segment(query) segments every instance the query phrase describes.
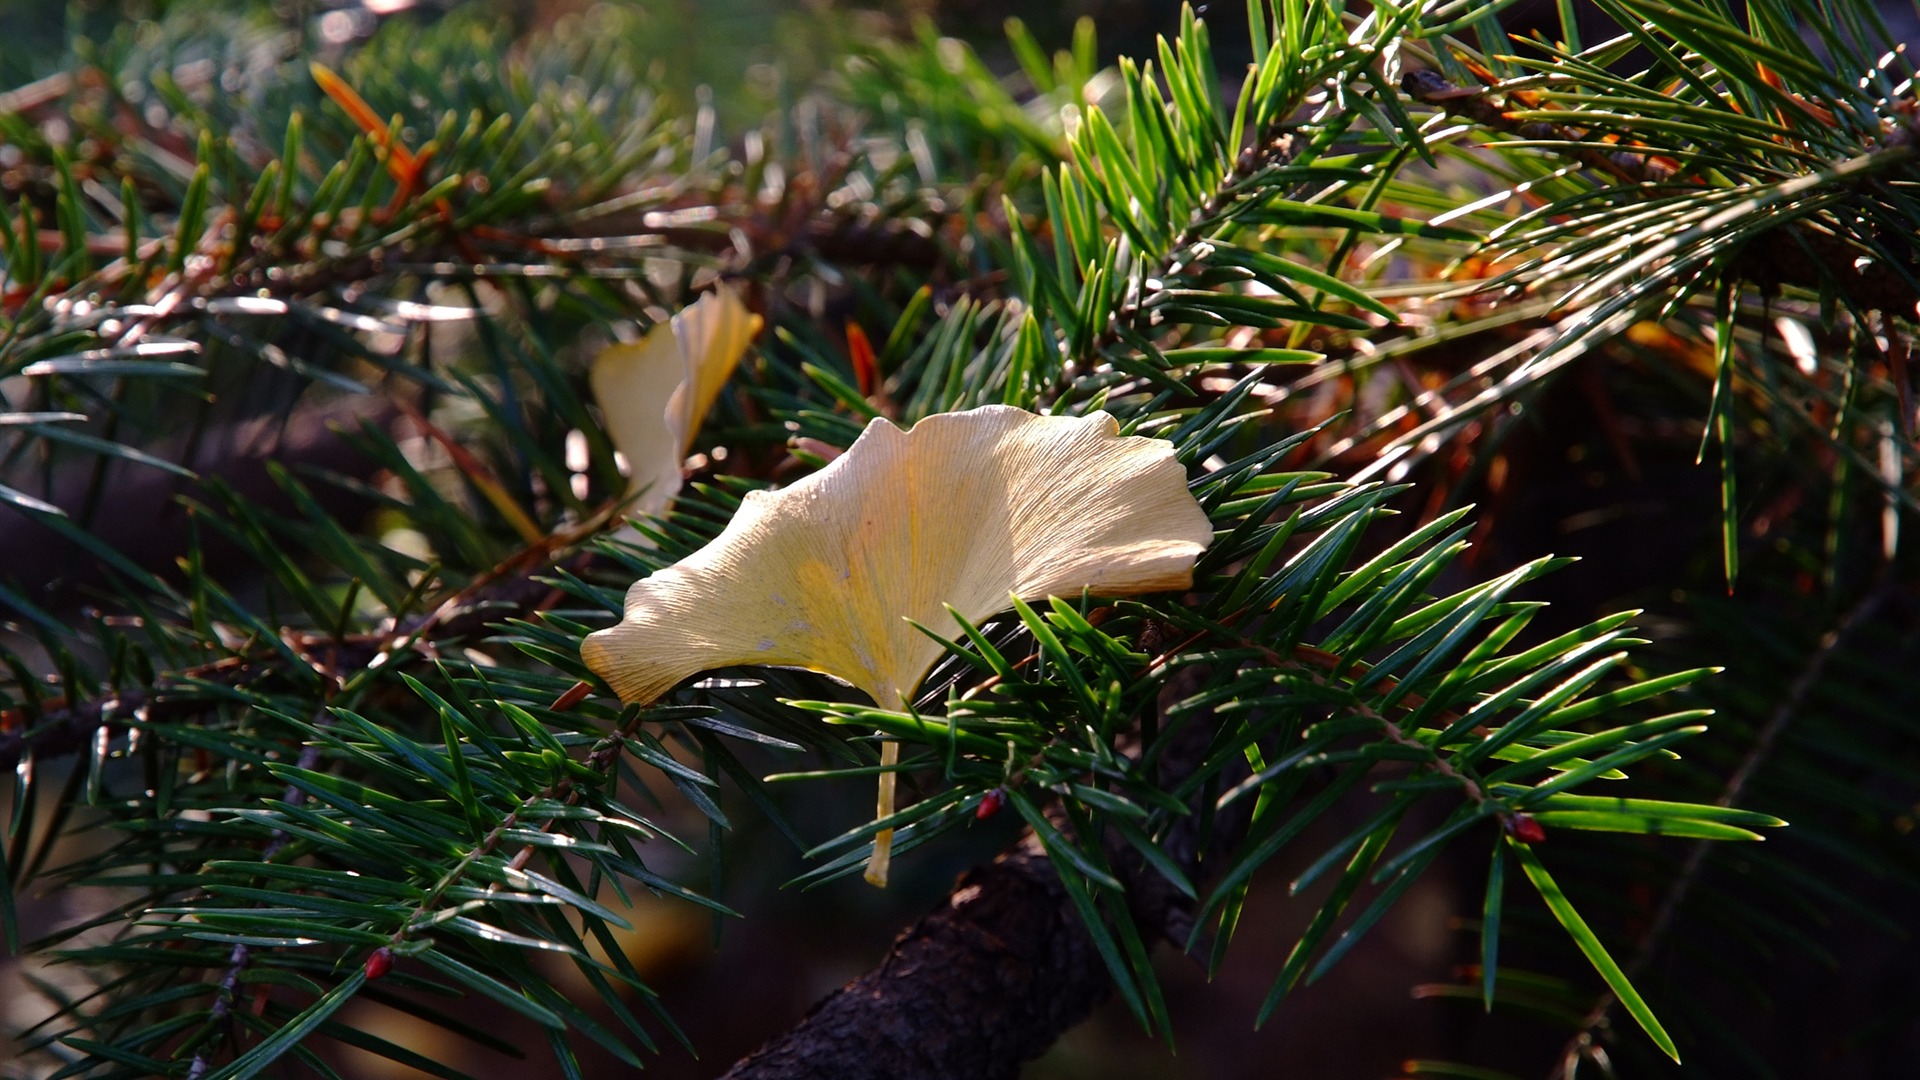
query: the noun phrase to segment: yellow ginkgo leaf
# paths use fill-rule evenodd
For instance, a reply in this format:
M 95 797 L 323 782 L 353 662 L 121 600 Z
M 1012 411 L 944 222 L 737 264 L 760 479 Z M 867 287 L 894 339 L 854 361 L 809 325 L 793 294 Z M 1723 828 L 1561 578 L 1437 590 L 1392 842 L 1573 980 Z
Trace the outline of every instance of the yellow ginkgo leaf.
M 1112 595 L 1188 588 L 1194 562 L 1213 537 L 1209 521 L 1190 493 L 1171 445 L 1161 440 L 1120 435 L 1112 416 L 1039 416 L 1005 405 L 923 419 L 908 432 L 876 418 L 847 452 L 820 471 L 780 491 L 750 493 L 726 529 L 703 549 L 631 586 L 622 623 L 586 638 L 582 658 L 627 702 L 650 702 L 692 674 L 722 666 L 752 664 L 801 667 L 837 676 L 868 694 L 879 707 L 902 710 L 943 648 L 907 620 L 950 639 L 961 633 L 947 606 L 974 623 L 1007 609 L 1011 600 L 1098 593 Z M 884 883 L 889 835 L 878 836 L 868 880 Z M 882 777 L 881 815 L 892 813 L 891 773 Z M 888 743 L 882 762 L 897 762 L 897 747 Z
M 604 416 L 610 438 L 628 463 L 630 491 L 636 495 L 627 512 L 632 516 L 655 514 L 665 509 L 681 488 L 683 463 L 700 422 L 762 324 L 760 317 L 749 312 L 729 286 L 723 285 L 673 316 L 670 322 L 655 325 L 639 343 L 611 345 L 596 357 L 590 373 L 591 387 Z

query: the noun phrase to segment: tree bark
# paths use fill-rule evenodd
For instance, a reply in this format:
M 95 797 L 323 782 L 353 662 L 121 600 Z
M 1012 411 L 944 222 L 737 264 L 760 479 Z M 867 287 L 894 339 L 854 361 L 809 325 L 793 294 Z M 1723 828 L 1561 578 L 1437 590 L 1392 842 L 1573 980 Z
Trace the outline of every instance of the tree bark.
M 1021 1063 L 1041 1053 L 1066 1030 L 1086 1017 L 1111 989 L 1110 978 L 1049 860 L 1030 842 L 990 864 L 967 873 L 940 907 L 901 934 L 883 964 L 819 1003 L 798 1026 L 731 1068 L 726 1080 L 925 1080 L 1014 1078 Z
M 1011 852 L 962 876 L 941 906 L 899 935 L 882 965 L 823 1000 L 795 1027 L 733 1066 L 722 1080 L 1014 1080 L 1022 1063 L 1041 1054 L 1112 991 L 1112 978 L 1038 839 L 1029 834 Z M 1110 866 L 1124 884 L 1131 917 L 1149 945 L 1162 938 L 1184 948 L 1194 922 L 1186 897 L 1124 841 L 1110 837 L 1105 847 Z M 1243 836 L 1253 800 L 1243 799 L 1201 831 L 1202 813 L 1190 813 L 1168 830 L 1161 847 L 1195 881 Z M 1213 723 L 1195 717 L 1173 734 L 1156 773 L 1163 790 L 1174 786 L 1201 766 L 1213 734 Z M 1201 668 L 1188 669 L 1161 694 L 1161 706 L 1186 698 L 1205 678 Z

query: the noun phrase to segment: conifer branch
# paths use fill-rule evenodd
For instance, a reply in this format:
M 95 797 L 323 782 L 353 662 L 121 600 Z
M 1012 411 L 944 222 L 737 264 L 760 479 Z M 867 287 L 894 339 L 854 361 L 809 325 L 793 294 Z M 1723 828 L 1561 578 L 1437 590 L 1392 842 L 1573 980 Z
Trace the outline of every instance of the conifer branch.
M 1780 738 L 1802 710 L 1833 657 L 1901 588 L 1883 572 L 1866 593 L 1823 634 L 1720 792 L 1714 804 L 1726 809 L 1737 805 L 1755 774 L 1768 762 Z M 1712 841 L 1695 842 L 1671 882 L 1624 969 L 1630 978 L 1637 977 L 1658 957 L 1705 868 L 1706 860 L 1713 850 Z M 1577 1032 L 1560 1050 L 1550 1080 L 1572 1080 L 1579 1061 L 1587 1055 L 1619 1000 L 1610 989 L 1599 996 Z
M 50 703 L 31 710 L 17 707 L 0 714 L 0 770 L 9 770 L 27 754 L 43 760 L 82 752 L 95 744 L 103 728 L 111 739 L 121 737 L 133 726 L 201 715 L 217 703 L 196 690 L 196 685 L 243 686 L 275 677 L 278 654 L 264 649 L 248 656 L 236 656 L 157 677 L 149 688 L 131 688 L 79 703 Z M 408 617 L 392 628 L 351 635 L 327 644 L 339 668 L 357 670 L 404 650 L 429 655 L 485 632 L 492 623 L 531 616 L 561 599 L 552 586 L 538 578 L 559 568 L 572 573 L 589 573 L 595 561 L 591 553 L 581 553 L 550 565 L 551 546 L 535 544 L 439 604 L 433 610 Z M 311 645 L 308 635 L 297 634 L 292 642 L 298 649 Z
M 811 883 L 854 873 L 880 829 L 904 852 L 1011 805 L 1030 831 L 1003 857 L 966 875 L 879 965 L 733 1071 L 742 1078 L 1012 1076 L 1109 992 L 1151 1029 L 1168 1020 L 1149 954 L 1163 940 L 1226 958 L 1257 875 L 1306 855 L 1296 886 L 1310 918 L 1275 973 L 1264 1013 L 1331 968 L 1457 840 L 1509 829 L 1524 812 L 1585 877 L 1609 872 L 1584 831 L 1755 840 L 1771 816 L 1732 808 L 1869 611 L 1842 621 L 1792 687 L 1715 804 L 1585 794 L 1703 731 L 1704 709 L 1644 717 L 1642 705 L 1713 669 L 1642 675 L 1626 665 L 1627 614 L 1539 638 L 1514 591 L 1561 561 L 1535 560 L 1494 581 L 1467 577 L 1465 510 L 1394 519 L 1401 489 L 1291 470 L 1337 398 L 1433 448 L 1465 436 L 1457 422 L 1542 384 L 1529 360 L 1569 323 L 1495 356 L 1464 356 L 1500 330 L 1550 313 L 1467 300 L 1488 317 L 1425 304 L 1473 242 L 1499 284 L 1568 282 L 1597 334 L 1715 276 L 1837 289 L 1854 324 L 1856 365 L 1883 359 L 1904 383 L 1905 329 L 1886 319 L 1883 353 L 1858 309 L 1877 305 L 1854 255 L 1891 253 L 1889 280 L 1912 277 L 1889 223 L 1908 219 L 1913 128 L 1897 56 L 1782 90 L 1770 67 L 1715 55 L 1709 38 L 1612 83 L 1620 44 L 1486 59 L 1445 34 L 1499 40 L 1491 8 L 1249 4 L 1253 61 L 1231 106 L 1195 12 L 1148 61 L 1097 78 L 1092 28 L 1051 58 L 1014 30 L 1028 100 L 963 46 L 931 35 L 850 64 L 846 81 L 743 140 L 739 163 L 716 163 L 713 114 L 663 121 L 621 40 L 511 49 L 449 16 L 455 32 L 385 35 L 311 80 L 283 36 L 247 69 L 201 71 L 200 96 L 244 78 L 248 91 L 207 105 L 166 84 L 175 52 L 138 52 L 126 72 L 77 61 L 76 74 L 0 98 L 49 119 L 70 97 L 79 139 L 9 126 L 26 180 L 21 211 L 1 211 L 7 315 L 0 372 L 21 372 L 43 399 L 8 414 L 10 473 L 23 476 L 48 416 L 86 423 L 87 452 L 201 470 L 159 444 L 176 387 L 205 387 L 202 404 L 267 360 L 298 376 L 275 388 L 290 403 L 316 381 L 377 397 L 418 384 L 422 443 L 370 429 L 360 443 L 385 467 L 331 480 L 381 509 L 370 523 L 313 498 L 289 470 L 290 515 L 218 475 L 189 477 L 219 507 L 190 520 L 221 531 L 252 560 L 217 579 L 199 545 L 145 538 L 157 559 L 48 518 L 120 574 L 92 625 L 31 606 L 26 659 L 9 655 L 0 768 L 98 750 L 69 769 L 17 769 L 17 807 L 46 802 L 46 774 L 73 779 L 53 823 L 17 816 L 9 878 L 123 890 L 111 946 L 61 941 L 98 983 L 37 1031 L 30 1052 L 82 1073 L 258 1074 L 314 1039 L 379 1044 L 341 1008 L 356 995 L 409 1000 L 423 985 L 487 996 L 540 1028 L 564 1071 L 588 1038 L 636 1069 L 653 1038 L 628 1007 L 657 1008 L 614 933 L 628 884 L 726 911 L 648 864 L 664 831 L 624 795 L 652 795 L 655 773 L 720 844 L 740 794 L 778 822 L 778 808 L 727 739 L 822 752 L 831 765 L 782 778 L 860 778 L 876 771 L 859 738 L 823 735 L 822 723 L 890 738 L 925 786 L 914 804 L 811 851 Z M 850 705 L 833 686 L 790 672 L 683 686 L 656 709 L 584 700 L 583 637 L 622 613 L 621 589 L 710 541 L 777 461 L 828 459 L 882 416 L 905 423 L 991 404 L 1105 411 L 1182 463 L 1212 544 L 1194 566 L 1191 594 L 1054 597 L 944 641 L 948 653 L 914 710 Z M 648 555 L 576 547 L 606 522 L 623 471 L 576 360 L 718 275 L 745 285 L 773 330 L 719 391 L 694 445 L 713 465 L 643 529 Z M 1624 973 L 1532 856 L 1525 874 L 1627 1010 L 1671 1053 L 1629 983 L 1705 872 L 1693 850 L 1639 955 Z M 429 289 L 487 279 L 457 310 L 479 344 L 447 361 L 446 341 L 409 322 L 449 317 Z M 84 790 L 114 842 L 44 870 Z M 1649 12 L 1648 34 L 1720 18 L 1703 0 L 1603 0 L 1610 11 Z M 1881 421 L 1874 379 L 1846 383 L 1833 445 L 1871 474 L 1845 410 Z M 1587 120 L 1557 116 L 1555 65 L 1593 76 Z M 1491 865 L 1482 972 L 1497 991 L 1501 855 Z M 1738 122 L 1666 140 L 1662 99 Z M 1461 191 L 1508 184 L 1538 202 L 1519 216 Z M 529 957 L 570 957 L 593 992 L 575 994 Z M 1408 348 L 1432 326 L 1447 363 L 1421 367 Z M 205 355 L 196 365 L 114 348 L 147 343 Z M 1421 411 L 1462 388 L 1490 387 L 1465 410 Z M 1382 81 L 1437 44 L 1402 96 Z M 397 958 L 433 972 L 369 987 Z M 1661 192 L 1682 189 L 1679 221 L 1659 220 Z M 1722 136 L 1751 156 L 1713 172 Z M 1836 136 L 1811 130 L 1814 109 L 1852 125 Z M 40 497 L 0 488 L 0 499 L 49 515 Z M 147 572 L 186 549 L 183 579 Z M 445 596 L 436 566 L 462 583 L 429 612 L 422 595 Z
M 188 1069 L 188 1080 L 199 1080 L 212 1066 L 214 1053 L 218 1050 L 222 1037 L 226 1035 L 225 1022 L 231 1013 L 240 980 L 252 957 L 251 947 L 245 943 L 235 943 L 231 951 L 203 1029 L 207 1042 L 197 1049 Z M 274 830 L 267 845 L 260 851 L 259 860 L 264 863 L 272 861 L 292 838 L 286 830 Z M 321 754 L 320 743 L 310 742 L 303 746 L 295 765 L 301 771 L 310 771 L 318 765 Z M 301 806 L 307 794 L 296 785 L 289 784 L 282 794 L 281 801 L 292 807 Z M 312 723 L 317 730 L 324 730 L 334 723 L 331 715 L 324 706 L 313 718 Z
M 1910 282 L 1920 278 L 1920 258 L 1896 268 L 1877 262 L 1841 235 L 1796 216 L 1751 238 L 1729 262 L 1730 272 L 1771 292 L 1784 285 L 1815 291 L 1835 287 L 1864 310 L 1878 310 L 1910 319 L 1920 298 Z M 1430 70 L 1411 70 L 1402 77 L 1402 89 L 1415 100 L 1509 137 L 1545 143 L 1544 152 L 1559 154 L 1613 180 L 1641 187 L 1646 197 L 1711 188 L 1684 172 L 1679 162 L 1651 148 L 1636 148 L 1631 140 L 1597 137 L 1579 127 L 1511 117 L 1498 85 L 1462 88 Z M 1859 185 L 1871 184 L 1888 167 L 1912 161 L 1920 147 L 1920 131 L 1911 114 L 1877 147 L 1868 150 L 1856 170 Z M 1622 117 L 1622 125 L 1631 129 L 1631 117 Z

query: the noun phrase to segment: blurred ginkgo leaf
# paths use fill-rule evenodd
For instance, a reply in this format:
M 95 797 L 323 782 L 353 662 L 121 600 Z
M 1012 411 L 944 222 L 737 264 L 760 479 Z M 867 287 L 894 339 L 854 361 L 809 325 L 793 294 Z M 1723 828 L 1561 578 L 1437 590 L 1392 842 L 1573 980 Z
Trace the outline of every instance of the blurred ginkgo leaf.
M 610 345 L 595 358 L 590 380 L 613 443 L 628 462 L 632 516 L 651 516 L 667 508 L 682 485 L 681 466 L 700 422 L 763 323 L 761 317 L 748 311 L 736 294 L 724 283 L 667 322 L 655 325 L 639 343 Z

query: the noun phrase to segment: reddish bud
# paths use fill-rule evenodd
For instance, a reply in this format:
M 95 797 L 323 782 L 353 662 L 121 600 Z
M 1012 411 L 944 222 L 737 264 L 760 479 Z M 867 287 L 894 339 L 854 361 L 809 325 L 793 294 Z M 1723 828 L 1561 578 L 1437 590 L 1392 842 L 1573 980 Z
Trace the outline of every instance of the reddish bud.
M 561 712 L 569 711 L 587 697 L 592 691 L 592 685 L 584 680 L 577 682 L 557 698 L 550 708 L 554 711 Z
M 859 389 L 863 396 L 872 396 L 879 382 L 877 359 L 871 343 L 861 326 L 849 319 L 845 325 L 850 357 L 856 376 Z
M 368 958 L 364 967 L 365 975 L 368 980 L 377 980 L 388 974 L 391 969 L 393 961 L 393 954 L 391 948 L 383 946 L 375 950 Z
M 982 798 L 976 809 L 976 819 L 983 820 L 990 818 L 999 812 L 1006 802 L 1006 795 L 1004 789 L 996 787 L 987 792 Z
M 1515 839 L 1531 844 L 1545 841 L 1547 834 L 1543 826 L 1530 814 L 1519 813 L 1512 816 L 1508 823 L 1508 830 Z

